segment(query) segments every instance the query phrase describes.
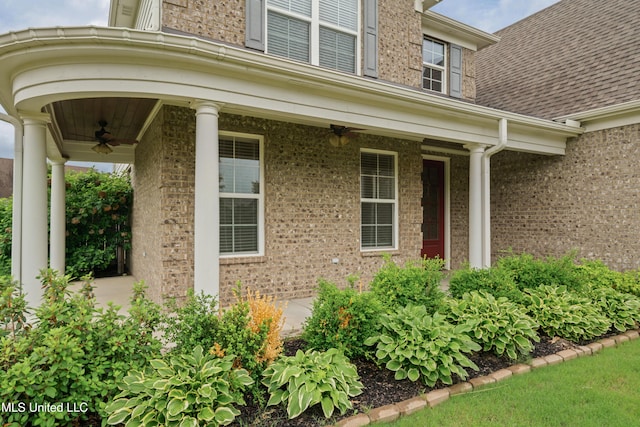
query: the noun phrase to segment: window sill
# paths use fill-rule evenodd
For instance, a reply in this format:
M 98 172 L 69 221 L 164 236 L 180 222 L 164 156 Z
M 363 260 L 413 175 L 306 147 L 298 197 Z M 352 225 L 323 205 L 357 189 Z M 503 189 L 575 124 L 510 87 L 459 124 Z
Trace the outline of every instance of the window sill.
M 220 265 L 232 265 L 245 264 L 262 263 L 266 262 L 266 256 L 262 255 L 248 255 L 246 256 L 238 256 L 220 257 L 219 261 Z
M 385 255 L 396 256 L 400 255 L 400 251 L 396 249 L 374 249 L 372 250 L 361 250 L 360 254 L 362 258 L 363 257 L 382 257 Z

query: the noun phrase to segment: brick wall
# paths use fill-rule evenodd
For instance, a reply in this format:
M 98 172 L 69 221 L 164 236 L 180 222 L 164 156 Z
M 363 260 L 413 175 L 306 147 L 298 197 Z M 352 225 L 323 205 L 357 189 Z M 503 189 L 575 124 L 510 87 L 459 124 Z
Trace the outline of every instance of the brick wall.
M 149 288 L 149 296 L 155 301 L 160 302 L 163 291 L 161 287 L 162 281 L 162 263 L 160 249 L 162 242 L 162 235 L 158 231 L 162 223 L 162 213 L 160 192 L 161 184 L 161 170 L 160 166 L 162 159 L 163 145 L 158 142 L 162 140 L 162 129 L 163 113 L 161 110 L 136 148 L 135 162 L 132 171 L 132 183 L 134 190 L 134 197 L 131 217 L 132 225 L 132 246 L 130 260 L 130 271 L 139 280 L 144 279 Z
M 223 304 L 232 301 L 232 288 L 239 279 L 245 286 L 282 299 L 310 296 L 315 292 L 318 278 L 323 277 L 344 286 L 348 275 L 359 274 L 366 285 L 383 262 L 380 255 L 371 256 L 360 251 L 359 243 L 360 229 L 359 169 L 360 147 L 394 151 L 398 153 L 399 173 L 400 247 L 393 259 L 400 263 L 419 257 L 421 242 L 421 156 L 419 143 L 362 135 L 344 147 L 336 148 L 329 145 L 329 129 L 290 124 L 248 117 L 220 114 L 219 129 L 224 130 L 263 135 L 265 142 L 265 256 L 221 259 L 221 300 Z M 151 133 L 162 148 L 144 151 L 146 139 L 139 144 L 136 160 L 133 274 L 155 288 L 154 298 L 166 295 L 182 297 L 193 285 L 193 203 L 195 119 L 193 110 L 166 106 L 156 120 L 162 122 Z M 151 208 L 162 217 L 145 216 L 143 221 L 140 214 Z M 147 267 L 141 267 L 152 251 L 155 255 Z M 140 254 L 145 248 L 148 256 L 143 259 Z M 154 181 L 153 185 L 143 182 L 144 178 Z M 143 243 L 141 235 L 147 236 Z
M 240 46 L 244 46 L 245 32 L 245 0 L 227 0 L 223 1 L 203 0 L 162 0 L 162 25 L 184 32 Z
M 546 157 L 522 153 L 502 152 L 492 158 L 492 249 L 494 256 L 501 250 L 511 248 L 516 252 L 526 251 L 538 256 L 561 255 L 576 248 L 580 258 L 601 259 L 612 268 L 620 270 L 640 268 L 640 242 L 637 231 L 640 227 L 640 170 L 637 163 L 640 156 L 640 124 L 588 133 L 568 142 L 566 156 Z

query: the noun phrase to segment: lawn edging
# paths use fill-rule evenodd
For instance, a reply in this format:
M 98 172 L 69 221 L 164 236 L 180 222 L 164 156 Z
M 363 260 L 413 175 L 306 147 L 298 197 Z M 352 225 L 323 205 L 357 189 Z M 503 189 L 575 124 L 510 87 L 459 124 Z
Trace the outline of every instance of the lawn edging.
M 359 427 L 369 425 L 373 423 L 394 421 L 403 416 L 412 414 L 427 407 L 434 407 L 447 400 L 452 396 L 471 392 L 489 384 L 505 380 L 514 375 L 526 374 L 532 370 L 565 362 L 581 357 L 593 355 L 604 349 L 618 346 L 626 342 L 640 338 L 640 329 L 632 329 L 615 336 L 601 339 L 587 345 L 563 350 L 547 356 L 535 358 L 526 363 L 518 363 L 507 368 L 496 371 L 488 375 L 474 378 L 466 382 L 462 382 L 442 389 L 436 389 L 422 396 L 418 396 L 395 404 L 391 404 L 378 408 L 371 409 L 368 413 L 361 413 L 341 420 L 333 427 Z

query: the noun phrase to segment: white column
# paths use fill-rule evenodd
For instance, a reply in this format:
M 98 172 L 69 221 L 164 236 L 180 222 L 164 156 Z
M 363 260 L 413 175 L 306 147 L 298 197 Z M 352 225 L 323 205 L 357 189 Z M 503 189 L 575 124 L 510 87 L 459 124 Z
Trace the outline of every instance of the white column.
M 482 179 L 482 160 L 485 146 L 478 144 L 468 144 L 463 147 L 470 151 L 469 178 L 469 261 L 470 267 L 479 269 L 483 267 L 483 230 L 482 232 L 483 220 Z
M 64 275 L 65 269 L 66 228 L 65 213 L 65 196 L 66 192 L 65 183 L 65 160 L 60 161 L 53 161 L 52 164 L 50 218 L 50 268 L 57 271 L 60 275 Z
M 202 292 L 215 296 L 219 295 L 219 154 L 218 131 L 218 115 L 221 105 L 210 101 L 198 101 L 192 103 L 191 107 L 196 110 L 195 184 L 194 243 L 194 291 L 198 293 Z
M 47 225 L 48 214 L 47 191 L 46 136 L 46 126 L 49 116 L 41 113 L 22 114 L 24 126 L 23 167 L 22 251 L 22 286 L 26 296 L 27 303 L 34 308 L 41 304 L 42 292 L 39 280 L 37 278 L 41 270 L 47 267 L 48 234 Z

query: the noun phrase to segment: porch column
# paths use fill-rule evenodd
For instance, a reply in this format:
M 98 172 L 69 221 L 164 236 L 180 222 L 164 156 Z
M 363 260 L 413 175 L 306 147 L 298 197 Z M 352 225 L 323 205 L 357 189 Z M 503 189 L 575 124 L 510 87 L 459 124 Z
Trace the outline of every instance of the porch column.
M 28 305 L 34 308 L 41 304 L 42 292 L 39 280 L 37 278 L 41 270 L 47 267 L 48 234 L 47 225 L 48 214 L 47 193 L 46 133 L 46 125 L 49 119 L 48 114 L 36 113 L 21 114 L 24 126 L 23 167 L 22 251 L 22 288 L 25 293 Z
M 485 146 L 478 144 L 468 144 L 463 147 L 470 151 L 469 178 L 469 261 L 470 267 L 479 269 L 483 268 L 483 220 L 482 175 L 482 160 Z
M 218 129 L 218 113 L 222 106 L 211 101 L 196 100 L 191 106 L 196 112 L 195 184 L 194 242 L 194 291 L 216 296 L 219 295 L 219 156 Z
M 64 275 L 65 271 L 66 228 L 65 213 L 65 196 L 66 192 L 65 183 L 65 160 L 60 161 L 53 161 L 52 164 L 50 218 L 50 268 L 57 271 L 59 274 Z

